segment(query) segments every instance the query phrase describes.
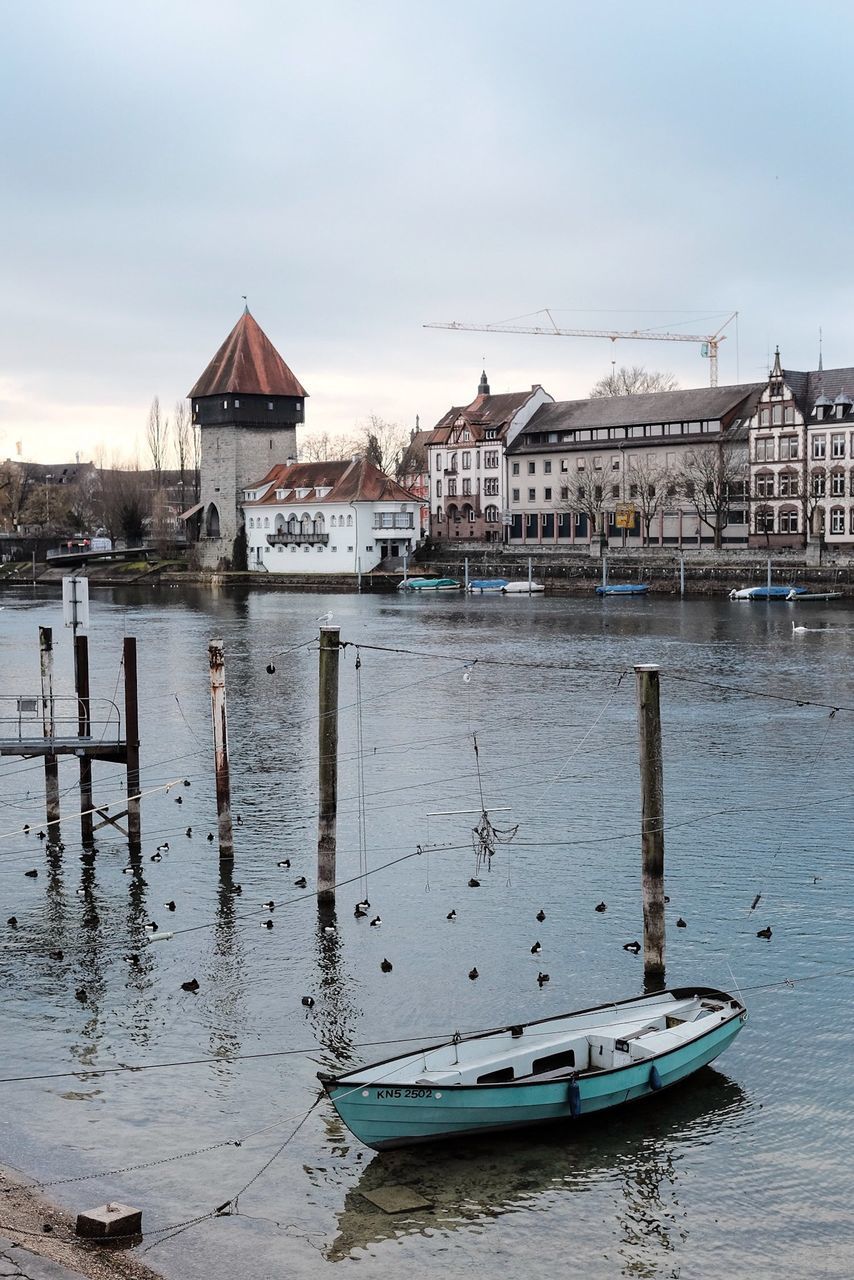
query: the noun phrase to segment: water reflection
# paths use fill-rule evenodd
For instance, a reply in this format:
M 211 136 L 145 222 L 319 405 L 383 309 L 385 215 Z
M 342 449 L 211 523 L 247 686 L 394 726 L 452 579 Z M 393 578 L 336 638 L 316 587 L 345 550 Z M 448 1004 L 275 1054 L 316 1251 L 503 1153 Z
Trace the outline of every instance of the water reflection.
M 622 1198 L 618 1214 L 621 1253 L 627 1275 L 648 1275 L 649 1251 L 674 1250 L 683 1230 L 679 1198 L 678 1153 L 741 1121 L 752 1104 L 738 1084 L 713 1068 L 705 1068 L 683 1087 L 607 1117 L 594 1118 L 539 1136 L 511 1136 L 374 1154 L 354 1185 L 345 1191 L 343 1206 L 337 1216 L 338 1231 L 324 1253 L 334 1263 L 384 1241 L 415 1234 L 445 1234 L 464 1229 L 483 1230 L 490 1220 L 521 1209 L 539 1207 L 533 1202 L 547 1196 L 584 1192 L 606 1181 L 617 1185 Z M 387 1216 L 364 1196 L 389 1186 L 413 1191 L 429 1202 L 430 1207 Z M 337 1177 L 332 1167 L 305 1167 L 312 1184 L 320 1186 Z
M 356 1035 L 356 1024 L 362 1013 L 355 1001 L 355 983 L 344 962 L 335 905 L 318 903 L 315 941 L 318 989 L 313 1021 L 318 1041 L 324 1046 L 321 1061 L 325 1070 L 339 1071 L 356 1062 L 353 1046 Z

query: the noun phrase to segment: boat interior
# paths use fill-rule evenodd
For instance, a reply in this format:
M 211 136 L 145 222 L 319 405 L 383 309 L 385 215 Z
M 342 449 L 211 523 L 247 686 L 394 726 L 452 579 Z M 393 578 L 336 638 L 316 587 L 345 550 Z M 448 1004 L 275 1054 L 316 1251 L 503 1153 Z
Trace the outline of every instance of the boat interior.
M 676 998 L 669 992 L 657 996 L 537 1023 L 513 1026 L 482 1036 L 452 1042 L 341 1076 L 338 1083 L 379 1083 L 433 1088 L 521 1081 L 534 1083 L 611 1069 L 654 1058 L 702 1036 L 727 1019 L 742 1006 L 722 993 Z

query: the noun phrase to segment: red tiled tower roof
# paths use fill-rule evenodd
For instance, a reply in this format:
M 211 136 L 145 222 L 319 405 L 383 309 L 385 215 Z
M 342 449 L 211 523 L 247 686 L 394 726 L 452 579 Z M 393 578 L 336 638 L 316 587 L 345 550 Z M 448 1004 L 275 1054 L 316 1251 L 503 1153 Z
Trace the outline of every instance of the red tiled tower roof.
M 307 393 L 248 310 L 247 308 L 190 392 L 189 398 L 199 398 L 227 393 L 286 396 L 304 398 Z

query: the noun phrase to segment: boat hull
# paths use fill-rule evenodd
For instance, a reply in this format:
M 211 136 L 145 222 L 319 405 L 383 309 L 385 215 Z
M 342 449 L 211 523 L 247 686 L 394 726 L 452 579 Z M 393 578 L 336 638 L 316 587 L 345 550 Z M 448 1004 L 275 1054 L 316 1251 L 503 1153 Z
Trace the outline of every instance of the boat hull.
M 503 594 L 539 594 L 545 592 L 545 585 L 536 582 L 520 581 L 508 581 L 502 588 Z
M 616 584 L 614 585 L 598 586 L 595 590 L 598 595 L 618 596 L 627 595 L 645 595 L 648 591 L 648 584 Z
M 643 1061 L 607 1070 L 539 1083 L 486 1084 L 432 1088 L 416 1084 L 407 1086 L 325 1080 L 323 1085 L 345 1125 L 364 1144 L 378 1151 L 427 1142 L 570 1121 L 653 1095 L 681 1082 L 718 1057 L 738 1034 L 747 1016 L 744 1009 L 696 1039 Z
M 729 600 L 757 600 L 761 601 L 776 600 L 796 600 L 802 598 L 805 593 L 804 589 L 790 586 L 759 586 L 749 588 L 733 589 L 729 594 Z
M 475 579 L 470 582 L 467 590 L 471 593 L 499 593 L 508 585 L 508 580 L 504 578 L 498 578 L 494 579 Z

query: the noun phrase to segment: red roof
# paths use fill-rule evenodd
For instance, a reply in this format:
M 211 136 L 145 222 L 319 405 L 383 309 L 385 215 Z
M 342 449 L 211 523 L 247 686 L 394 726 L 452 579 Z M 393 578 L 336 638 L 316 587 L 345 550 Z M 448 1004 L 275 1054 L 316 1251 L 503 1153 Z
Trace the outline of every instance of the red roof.
M 305 397 L 306 392 L 247 309 L 228 336 L 190 392 L 189 398 L 198 398 L 229 393 Z
M 304 498 L 293 501 L 327 502 L 380 501 L 409 502 L 417 500 L 413 494 L 362 457 L 351 460 L 276 465 L 258 484 L 245 487 L 266 490 L 264 496 L 251 505 L 276 504 L 275 494 L 277 490 L 309 490 Z M 317 489 L 328 490 L 322 498 L 317 496 Z

